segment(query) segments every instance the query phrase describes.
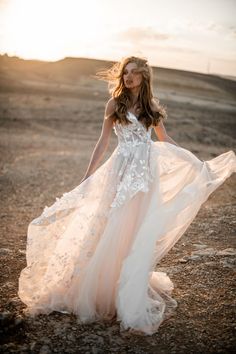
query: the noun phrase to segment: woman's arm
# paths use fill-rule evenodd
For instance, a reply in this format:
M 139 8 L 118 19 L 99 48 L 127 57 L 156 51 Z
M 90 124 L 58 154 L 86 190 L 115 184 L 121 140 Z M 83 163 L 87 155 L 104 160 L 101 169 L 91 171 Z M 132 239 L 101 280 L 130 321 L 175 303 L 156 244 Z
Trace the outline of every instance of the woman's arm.
M 105 109 L 104 117 L 101 134 L 96 144 L 91 156 L 89 164 L 86 172 L 80 183 L 81 183 L 86 179 L 93 173 L 94 173 L 97 168 L 107 149 L 109 144 L 111 132 L 112 131 L 113 123 L 112 116 L 114 112 L 114 100 L 112 97 L 107 103 Z
M 168 142 L 174 144 L 174 145 L 179 146 L 167 133 L 163 123 L 161 120 L 158 125 L 159 126 L 153 126 L 154 130 L 156 134 L 156 135 L 160 141 Z

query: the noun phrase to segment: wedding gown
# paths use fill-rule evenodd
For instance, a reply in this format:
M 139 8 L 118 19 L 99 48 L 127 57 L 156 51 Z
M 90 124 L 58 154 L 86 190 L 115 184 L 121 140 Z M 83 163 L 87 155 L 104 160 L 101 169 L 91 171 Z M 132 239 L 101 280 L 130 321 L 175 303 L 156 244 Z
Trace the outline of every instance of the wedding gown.
M 173 283 L 165 272 L 155 271 L 156 265 L 181 237 L 211 193 L 225 181 L 236 169 L 236 154 L 231 150 L 207 161 L 201 161 L 192 153 L 186 149 L 167 142 L 154 142 L 151 138 L 151 128 L 146 129 L 133 113 L 128 111 L 127 115 L 132 124 L 126 126 L 116 123 L 113 128 L 118 138 L 118 145 L 105 163 L 77 187 L 60 197 L 49 207 L 45 207 L 41 215 L 30 223 L 28 227 L 26 254 L 27 265 L 20 273 L 18 295 L 27 306 L 25 312 L 33 316 L 42 313 L 47 314 L 53 311 L 76 313 L 79 323 L 110 319 L 115 317 L 120 323 L 120 330 L 139 331 L 147 335 L 154 333 L 165 319 L 172 314 L 177 305 L 176 300 L 171 297 Z

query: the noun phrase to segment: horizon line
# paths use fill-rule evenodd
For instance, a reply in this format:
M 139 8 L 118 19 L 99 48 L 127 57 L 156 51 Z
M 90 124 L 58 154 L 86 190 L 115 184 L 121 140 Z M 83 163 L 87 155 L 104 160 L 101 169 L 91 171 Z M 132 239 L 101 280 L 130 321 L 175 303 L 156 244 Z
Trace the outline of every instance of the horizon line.
M 5 52 L 5 53 L 0 52 L 0 56 L 4 56 L 10 58 L 16 58 L 25 61 L 32 61 L 48 63 L 54 63 L 62 61 L 68 59 L 75 59 L 93 60 L 98 61 L 113 62 L 115 63 L 120 61 L 118 60 L 106 59 L 91 57 L 79 57 L 67 56 L 60 58 L 62 59 L 48 60 L 33 58 L 29 58 L 27 59 L 20 56 L 14 55 L 9 55 L 9 54 Z M 166 67 L 153 65 L 149 64 L 152 68 L 168 70 L 173 70 L 181 72 L 186 72 L 196 74 L 212 76 L 223 77 L 221 78 L 236 80 L 236 76 L 232 75 L 227 75 L 219 73 L 207 73 L 199 71 L 189 70 L 180 69 L 172 67 Z

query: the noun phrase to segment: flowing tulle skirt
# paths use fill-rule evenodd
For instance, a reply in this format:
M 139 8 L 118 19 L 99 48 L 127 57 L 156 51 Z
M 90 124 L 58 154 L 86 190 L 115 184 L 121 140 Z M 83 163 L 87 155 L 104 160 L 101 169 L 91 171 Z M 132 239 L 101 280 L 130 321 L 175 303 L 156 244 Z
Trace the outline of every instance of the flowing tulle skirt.
M 91 322 L 117 317 L 121 330 L 139 331 L 149 335 L 156 332 L 163 320 L 170 316 L 177 306 L 177 302 L 171 295 L 174 285 L 166 273 L 155 271 L 156 266 L 183 234 L 197 214 L 201 206 L 212 192 L 222 184 L 236 169 L 236 157 L 232 149 L 208 161 L 201 161 L 188 150 L 166 142 L 151 142 L 149 155 L 150 179 L 147 184 L 127 185 L 131 173 L 130 167 L 135 158 L 132 154 L 124 159 L 116 148 L 108 160 L 88 178 L 74 189 L 56 200 L 52 206 L 46 207 L 41 215 L 30 223 L 28 228 L 26 258 L 27 266 L 22 270 L 19 280 L 19 297 L 27 306 L 26 312 L 32 316 L 42 313 L 48 314 L 53 311 L 64 311 L 76 314 L 80 323 Z M 141 145 L 135 151 L 136 160 L 144 161 L 147 146 Z

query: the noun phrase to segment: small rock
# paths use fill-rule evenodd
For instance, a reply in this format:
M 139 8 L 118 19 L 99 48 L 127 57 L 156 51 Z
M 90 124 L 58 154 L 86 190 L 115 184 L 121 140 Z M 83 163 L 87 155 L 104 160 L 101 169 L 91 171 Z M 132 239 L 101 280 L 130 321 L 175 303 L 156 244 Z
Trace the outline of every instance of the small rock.
M 92 349 L 91 353 L 92 351 L 92 354 L 96 354 L 101 353 L 100 349 L 94 346 L 93 345 L 91 349 Z
M 51 339 L 47 337 L 42 337 L 41 340 L 43 343 L 50 344 L 51 343 Z
M 110 336 L 111 334 L 112 336 L 113 332 L 116 332 L 118 328 L 118 326 L 116 325 L 115 325 L 108 327 L 106 330 Z
M 8 254 L 12 252 L 10 249 L 6 248 L 0 248 L 0 255 L 4 255 Z
M 17 317 L 16 317 L 14 322 L 15 326 L 18 326 L 22 324 L 23 322 L 23 317 L 19 316 Z
M 102 345 L 104 344 L 104 339 L 100 336 L 93 334 L 89 334 L 91 335 L 86 336 L 83 340 L 84 343 L 89 344 L 96 342 L 97 344 Z
M 200 256 L 198 255 L 191 255 L 189 258 L 189 260 L 196 260 L 200 259 Z
M 216 255 L 219 256 L 236 256 L 236 249 L 232 248 L 228 248 L 217 252 Z
M 110 343 L 110 344 L 117 345 L 121 346 L 124 345 L 124 340 L 121 338 L 117 337 L 113 337 L 113 338 Z
M 13 283 L 8 281 L 9 282 L 4 283 L 2 287 L 3 288 L 7 287 L 8 288 L 14 288 L 14 284 Z
M 189 258 L 188 256 L 184 256 L 183 258 L 179 259 L 180 264 L 181 263 L 185 263 L 188 262 Z
M 16 306 L 20 306 L 22 302 L 21 301 L 18 297 L 14 297 L 10 299 L 9 299 L 8 303 L 13 305 Z
M 191 252 L 191 255 L 206 256 L 212 256 L 216 255 L 216 251 L 217 252 L 215 249 L 211 248 L 206 248 L 208 249 L 198 250 Z
M 236 269 L 236 263 L 235 259 L 231 260 L 232 259 L 224 259 L 219 262 L 223 265 L 223 267 L 234 269 L 235 267 Z
M 47 345 L 43 345 L 40 349 L 39 354 L 48 354 L 52 353 L 52 352 L 49 346 Z
M 56 335 L 60 335 L 62 333 L 62 329 L 59 327 L 58 327 L 54 329 L 54 334 Z
M 74 333 L 70 333 L 67 335 L 67 339 L 70 341 L 74 342 L 76 339 L 74 335 Z
M 32 352 L 35 348 L 37 343 L 36 341 L 32 341 L 34 342 L 30 343 L 30 349 Z
M 207 245 L 203 244 L 193 244 L 194 247 L 198 249 L 203 249 L 207 247 Z

